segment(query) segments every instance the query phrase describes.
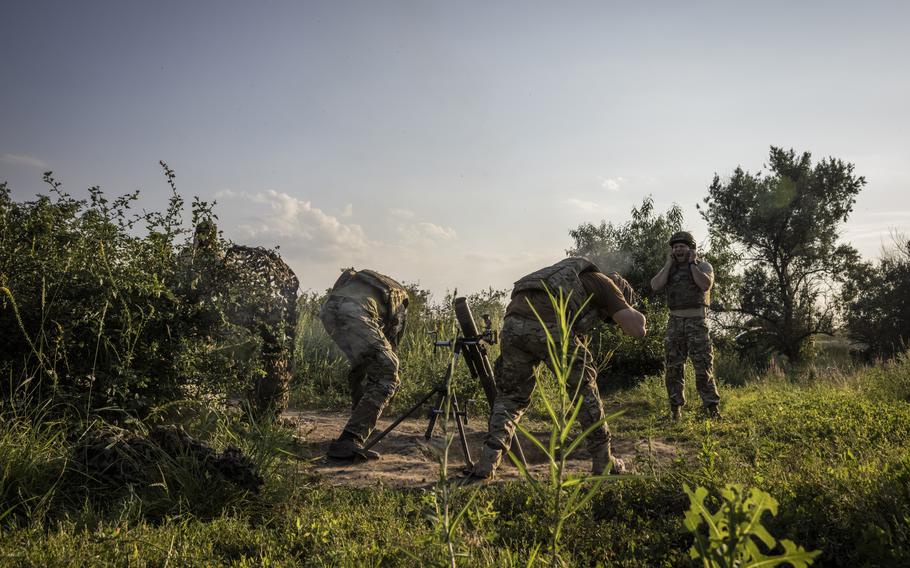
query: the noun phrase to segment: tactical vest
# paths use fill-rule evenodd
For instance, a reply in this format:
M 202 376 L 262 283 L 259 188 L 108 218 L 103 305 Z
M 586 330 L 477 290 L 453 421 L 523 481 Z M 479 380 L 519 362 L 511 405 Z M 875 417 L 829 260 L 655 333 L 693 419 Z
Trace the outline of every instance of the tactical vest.
M 589 295 L 580 278 L 581 273 L 592 271 L 599 271 L 598 267 L 584 258 L 569 257 L 549 267 L 543 268 L 528 275 L 515 282 L 512 295 L 512 299 L 519 293 L 534 291 L 538 292 L 548 289 L 552 294 L 558 295 L 560 288 L 564 295 L 569 297 L 568 308 L 571 313 L 578 313 Z M 597 319 L 596 311 L 586 306 L 584 312 L 575 322 L 575 331 L 581 333 L 593 326 Z
M 388 313 L 388 319 L 385 323 L 383 332 L 390 341 L 397 344 L 403 334 L 406 316 L 406 311 L 408 303 L 408 292 L 400 283 L 389 277 L 369 269 L 357 271 L 350 269 L 343 272 L 333 287 L 333 290 L 341 287 L 354 278 L 368 284 L 381 293 Z
M 681 266 L 674 263 L 669 272 L 666 288 L 668 306 L 670 310 L 704 307 L 710 306 L 710 292 L 700 289 L 695 282 L 688 264 Z

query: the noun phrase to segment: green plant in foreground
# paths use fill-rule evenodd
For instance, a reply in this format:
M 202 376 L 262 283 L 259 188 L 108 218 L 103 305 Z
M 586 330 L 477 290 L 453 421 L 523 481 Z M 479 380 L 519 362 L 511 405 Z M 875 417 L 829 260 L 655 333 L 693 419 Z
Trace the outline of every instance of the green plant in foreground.
M 568 474 L 567 467 L 569 457 L 590 434 L 619 413 L 608 416 L 592 424 L 572 440 L 570 435 L 577 421 L 583 401 L 580 391 L 581 379 L 573 386 L 570 379 L 573 365 L 577 360 L 582 346 L 573 335 L 572 328 L 587 302 L 574 314 L 569 312 L 570 293 L 567 297 L 560 288 L 557 296 L 547 289 L 547 293 L 554 310 L 557 325 L 552 329 L 545 323 L 533 305 L 529 303 L 546 334 L 549 362 L 553 384 L 546 388 L 538 382 L 535 392 L 542 402 L 550 422 L 550 436 L 545 443 L 519 424 L 515 426 L 522 434 L 543 452 L 549 462 L 549 475 L 547 484 L 542 483 L 533 477 L 521 460 L 510 451 L 508 455 L 524 477 L 543 500 L 549 500 L 552 518 L 549 556 L 554 565 L 558 562 L 563 529 L 567 521 L 589 503 L 603 483 L 608 479 L 608 475 L 581 476 Z
M 821 551 L 808 551 L 789 540 L 777 541 L 762 524 L 761 519 L 766 510 L 776 517 L 779 503 L 770 495 L 756 488 L 746 492 L 742 485 L 730 484 L 720 491 L 722 501 L 717 511 L 712 513 L 704 501 L 710 493 L 703 487 L 696 487 L 694 491 L 687 484 L 683 486 L 690 500 L 690 508 L 685 514 L 684 525 L 695 537 L 695 543 L 690 550 L 691 559 L 700 559 L 706 568 L 747 568 L 770 567 L 786 564 L 799 568 L 811 565 L 816 557 L 820 555 Z M 779 543 L 784 550 L 781 554 L 773 555 L 763 553 L 759 546 L 760 542 L 771 552 Z M 706 527 L 706 531 L 701 529 L 702 525 Z

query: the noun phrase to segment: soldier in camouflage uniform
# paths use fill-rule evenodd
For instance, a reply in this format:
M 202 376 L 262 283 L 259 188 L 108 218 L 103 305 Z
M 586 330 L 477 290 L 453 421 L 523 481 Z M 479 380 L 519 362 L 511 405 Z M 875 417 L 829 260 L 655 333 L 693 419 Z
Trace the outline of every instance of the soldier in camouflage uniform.
M 332 288 L 319 316 L 327 332 L 344 353 L 351 365 L 348 375 L 352 398 L 352 414 L 340 437 L 330 445 L 327 455 L 334 459 L 379 458 L 376 451 L 364 451 L 363 446 L 376 424 L 384 408 L 396 391 L 400 383 L 398 373 L 399 361 L 395 351 L 403 334 L 408 300 L 407 290 L 393 279 L 372 270 L 349 270 L 343 272 Z
M 185 300 L 190 311 L 188 315 L 190 323 L 196 326 L 209 328 L 224 323 L 223 313 L 217 302 L 219 294 L 218 285 L 223 280 L 224 252 L 219 242 L 217 228 L 213 221 L 206 219 L 196 225 L 192 245 L 183 249 L 178 256 L 178 265 L 180 274 L 178 290 Z
M 707 414 L 715 419 L 720 417 L 718 406 L 720 399 L 713 373 L 713 349 L 706 317 L 710 301 L 710 292 L 714 278 L 712 265 L 697 256 L 695 239 L 690 233 L 683 231 L 674 234 L 669 241 L 670 250 L 665 265 L 651 281 L 652 290 L 666 289 L 669 317 L 666 340 L 666 374 L 665 378 L 672 418 L 677 421 L 681 416 L 681 409 L 685 404 L 684 364 L 687 358 L 691 358 L 695 372 L 697 390 Z
M 468 480 L 491 478 L 509 447 L 518 421 L 529 406 L 535 383 L 535 369 L 540 363 L 551 364 L 548 353 L 546 333 L 531 308 L 532 304 L 554 338 L 558 336 L 556 316 L 546 290 L 556 294 L 560 288 L 569 299 L 569 310 L 573 313 L 581 312 L 572 330 L 577 352 L 567 384 L 570 393 L 578 391 L 583 400 L 578 418 L 582 428 L 586 429 L 603 418 L 604 413 L 596 382 L 596 375 L 584 334 L 599 321 L 613 319 L 627 334 L 642 338 L 646 332 L 645 317 L 629 305 L 632 294 L 631 286 L 617 274 L 608 277 L 592 263 L 582 258 L 567 258 L 550 267 L 534 272 L 515 283 L 511 302 L 507 308 L 501 333 L 501 354 L 495 365 L 497 392 L 490 417 L 488 433 L 478 461 L 467 475 Z M 592 458 L 592 472 L 598 476 L 608 470 L 614 473 L 624 471 L 622 461 L 612 456 L 610 431 L 605 423 L 588 434 L 587 442 Z M 627 291 L 628 299 L 621 293 L 620 286 Z M 590 297 L 590 301 L 582 309 L 582 304 Z

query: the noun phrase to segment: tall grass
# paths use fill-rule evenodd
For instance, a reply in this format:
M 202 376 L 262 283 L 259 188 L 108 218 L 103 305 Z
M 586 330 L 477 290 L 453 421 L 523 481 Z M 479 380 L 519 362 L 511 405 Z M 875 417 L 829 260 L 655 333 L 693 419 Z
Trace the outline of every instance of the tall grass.
M 824 552 L 816 563 L 826 566 L 900 566 L 910 562 L 910 444 L 910 403 L 879 388 L 907 376 L 900 361 L 859 371 L 849 384 L 801 384 L 778 378 L 725 389 L 726 420 L 712 423 L 710 431 L 696 418 L 671 423 L 629 413 L 611 426 L 617 439 L 648 435 L 678 448 L 678 459 L 661 462 L 662 475 L 600 485 L 591 499 L 563 524 L 559 558 L 571 565 L 688 566 L 693 537 L 680 528 L 688 503 L 682 484 L 721 487 L 735 482 L 773 494 L 779 502 L 778 515 L 763 524 L 769 532 Z M 3 511 L 17 505 L 0 523 L 0 565 L 65 565 L 79 557 L 98 565 L 150 564 L 191 565 L 452 565 L 437 524 L 426 515 L 437 510 L 425 492 L 333 487 L 296 471 L 297 461 L 281 450 L 290 446 L 290 431 L 269 426 L 263 428 L 229 413 L 207 412 L 203 404 L 166 407 L 149 419 L 150 424 L 181 419 L 188 431 L 216 448 L 234 442 L 253 455 L 259 451 L 274 461 L 262 464 L 267 482 L 259 496 L 234 492 L 222 501 L 223 490 L 186 481 L 164 461 L 164 481 L 170 489 L 136 487 L 85 501 L 80 482 L 60 472 L 70 466 L 74 443 L 61 433 L 60 410 L 51 410 L 49 416 L 28 415 L 6 408 L 0 424 L 0 453 L 5 471 Z M 453 542 L 458 564 L 515 566 L 549 561 L 553 524 L 550 493 L 543 500 L 529 482 L 490 485 L 480 489 L 455 531 Z M 455 489 L 447 496 L 452 519 L 470 498 L 471 493 Z M 618 392 L 626 403 L 640 403 L 639 390 Z M 704 501 L 716 513 L 718 503 L 709 497 Z M 709 472 L 702 454 L 714 456 Z
M 47 406 L 20 408 L 7 404 L 0 411 L 0 485 L 0 523 L 25 519 L 44 519 L 53 504 L 67 468 L 70 457 L 66 451 L 66 429 L 64 421 L 47 411 Z

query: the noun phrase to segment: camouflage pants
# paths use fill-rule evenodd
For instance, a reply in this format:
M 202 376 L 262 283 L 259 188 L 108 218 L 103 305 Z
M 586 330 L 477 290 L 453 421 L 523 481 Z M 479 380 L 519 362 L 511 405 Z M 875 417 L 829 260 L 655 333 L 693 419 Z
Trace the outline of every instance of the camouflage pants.
M 695 373 L 697 390 L 705 406 L 717 404 L 720 399 L 713 373 L 713 349 L 707 319 L 700 317 L 681 317 L 669 315 L 666 339 L 666 369 L 665 382 L 671 406 L 682 406 L 686 404 L 685 393 L 684 364 L 687 358 L 691 358 Z
M 383 410 L 396 391 L 400 383 L 398 375 L 399 360 L 380 326 L 379 316 L 356 299 L 330 296 L 322 308 L 320 318 L 327 332 L 344 353 L 351 366 L 348 377 L 351 388 L 353 411 L 344 430 L 358 441 L 364 443 L 374 428 Z
M 550 366 L 545 332 L 538 321 L 520 317 L 510 316 L 505 319 L 501 334 L 501 356 L 496 360 L 495 370 L 497 393 L 490 418 L 486 446 L 507 451 L 516 428 L 515 424 L 528 408 L 535 385 L 535 368 L 542 362 Z M 579 395 L 584 398 L 578 417 L 581 426 L 584 430 L 604 417 L 603 407 L 596 384 L 596 371 L 591 365 L 591 355 L 579 338 L 574 339 L 580 347 L 567 384 L 570 395 L 574 393 L 580 382 Z M 610 431 L 605 423 L 588 435 L 587 442 L 592 451 L 610 442 Z M 556 334 L 556 329 L 551 329 L 551 333 Z

